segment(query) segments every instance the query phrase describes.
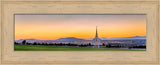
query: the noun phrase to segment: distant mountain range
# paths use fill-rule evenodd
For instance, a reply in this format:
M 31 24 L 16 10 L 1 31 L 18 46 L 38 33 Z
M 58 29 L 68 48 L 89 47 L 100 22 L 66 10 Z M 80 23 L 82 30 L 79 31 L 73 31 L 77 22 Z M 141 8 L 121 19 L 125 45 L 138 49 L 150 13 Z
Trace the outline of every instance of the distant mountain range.
M 136 39 L 146 39 L 146 36 L 135 36 L 133 37 L 125 37 L 113 38 L 106 38 L 102 37 L 99 39 L 104 40 L 123 40 Z M 90 39 L 85 39 L 88 40 L 92 40 L 94 38 L 88 38 Z
M 146 39 L 146 36 L 135 36 L 133 37 L 128 37 L 116 38 L 109 38 L 108 40 L 123 40 L 136 39 Z M 108 39 L 102 38 L 105 40 L 106 40 Z
M 58 41 L 73 41 L 80 40 L 84 40 L 86 39 L 81 39 L 73 37 L 70 37 L 66 38 L 62 38 L 55 40 Z
M 21 41 L 26 40 L 28 42 L 38 42 L 36 41 L 40 42 L 44 41 L 42 42 L 47 41 L 71 41 L 84 40 L 92 40 L 94 38 L 85 39 L 81 39 L 73 37 L 69 37 L 65 38 L 61 38 L 56 40 L 44 40 L 30 39 L 26 39 L 14 40 L 17 42 L 23 42 Z M 142 39 L 146 39 L 146 36 L 135 36 L 133 37 L 129 37 L 115 38 L 105 38 L 103 37 L 99 39 L 103 40 L 129 40 Z

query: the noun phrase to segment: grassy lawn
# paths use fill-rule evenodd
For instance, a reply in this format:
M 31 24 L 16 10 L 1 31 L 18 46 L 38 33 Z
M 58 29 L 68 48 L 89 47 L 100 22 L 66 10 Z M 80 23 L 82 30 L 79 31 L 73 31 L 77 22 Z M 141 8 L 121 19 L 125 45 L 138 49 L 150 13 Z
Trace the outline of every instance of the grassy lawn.
M 14 50 L 17 51 L 144 51 L 146 50 L 141 50 L 127 49 L 117 49 L 103 48 L 88 48 L 82 47 L 84 48 L 76 47 L 71 47 L 57 46 L 50 46 L 36 45 L 14 45 Z

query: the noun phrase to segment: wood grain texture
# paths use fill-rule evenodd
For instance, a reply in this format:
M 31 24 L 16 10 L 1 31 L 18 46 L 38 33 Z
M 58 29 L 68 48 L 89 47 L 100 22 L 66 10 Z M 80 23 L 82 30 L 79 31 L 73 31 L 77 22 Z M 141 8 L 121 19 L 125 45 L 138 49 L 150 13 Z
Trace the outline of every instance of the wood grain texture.
M 1 50 L 2 38 L 2 34 L 1 36 L 2 32 L 1 34 L 2 30 L 2 19 L 1 19 L 2 17 L 2 13 L 1 15 L 2 9 L 1 10 L 2 7 L 1 0 L 0 1 L 0 21 L 1 21 L 0 24 L 0 44 L 1 42 L 0 47 L 0 57 L 1 59 Z M 0 61 L 0 63 L 2 63 L 1 60 Z
M 125 64 L 130 65 L 159 65 L 159 40 L 160 42 L 159 35 L 159 8 L 159 4 L 158 0 L 151 0 L 153 1 L 147 0 L 103 0 L 97 1 L 86 0 L 86 2 L 83 2 L 83 0 L 75 0 L 77 1 L 69 0 L 65 0 L 61 1 L 55 0 L 47 0 L 42 2 L 42 0 L 3 0 L 2 5 L 1 15 L 2 15 L 1 20 L 2 26 L 2 32 L 1 49 L 2 50 L 1 54 L 1 65 L 6 64 L 10 65 L 15 64 L 29 64 L 27 65 L 39 64 L 43 65 L 45 64 L 49 65 L 53 64 L 57 64 L 63 65 L 61 64 L 69 65 L 73 65 L 78 64 L 83 65 L 81 64 L 88 65 L 104 64 L 107 65 L 121 65 Z M 147 51 L 14 51 L 14 43 L 13 45 L 14 39 L 14 14 L 146 14 L 147 18 Z
M 4 1 L 104 1 L 102 2 L 107 1 L 117 1 L 115 2 L 120 1 L 124 1 L 122 2 L 130 1 L 134 1 L 132 2 L 136 1 L 140 1 L 138 2 L 143 1 L 144 2 L 145 1 L 149 1 L 147 2 L 154 1 L 160 1 L 158 0 L 1 0 Z

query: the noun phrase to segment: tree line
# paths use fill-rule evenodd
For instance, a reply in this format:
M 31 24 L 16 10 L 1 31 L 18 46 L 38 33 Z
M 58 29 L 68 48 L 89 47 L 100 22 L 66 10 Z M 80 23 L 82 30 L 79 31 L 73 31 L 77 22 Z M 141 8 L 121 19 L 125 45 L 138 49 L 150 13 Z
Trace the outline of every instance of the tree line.
M 66 43 L 68 44 L 62 43 L 40 43 L 36 42 L 32 43 L 26 42 L 26 40 L 24 40 L 20 43 L 16 42 L 14 42 L 15 44 L 28 45 L 42 45 L 55 46 L 77 46 L 82 47 L 93 46 L 95 45 L 91 45 L 91 43 L 86 44 L 82 44 L 78 45 L 79 44 Z M 114 46 L 111 44 L 104 44 L 104 43 L 101 45 L 99 46 L 103 46 L 107 48 L 130 48 L 128 49 L 135 48 L 146 48 L 146 46 L 136 46 L 128 45 L 130 46 L 124 45 L 126 46 L 120 45 L 114 45 Z
M 26 40 L 24 40 L 20 43 L 16 42 L 14 42 L 15 44 L 28 45 L 44 45 L 57 46 L 77 46 L 81 47 L 94 46 L 90 44 L 92 43 L 84 44 L 79 44 L 81 45 L 69 43 L 68 44 L 62 43 L 42 43 L 44 42 L 40 43 L 36 42 L 32 43 L 26 42 Z

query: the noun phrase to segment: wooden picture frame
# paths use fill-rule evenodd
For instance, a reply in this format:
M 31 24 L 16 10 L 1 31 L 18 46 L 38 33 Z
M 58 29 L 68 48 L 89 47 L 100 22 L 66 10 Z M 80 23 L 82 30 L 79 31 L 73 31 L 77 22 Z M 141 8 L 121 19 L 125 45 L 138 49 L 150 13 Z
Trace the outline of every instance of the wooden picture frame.
M 98 64 L 115 65 L 125 64 L 130 65 L 160 65 L 159 55 L 159 39 L 159 14 L 159 0 L 0 0 L 1 5 L 1 17 L 0 36 L 1 34 L 0 43 L 1 41 L 0 48 L 0 65 L 15 65 L 15 64 L 19 65 L 23 64 L 32 65 L 36 64 L 41 65 L 47 64 L 45 65 L 63 65 L 61 64 L 68 65 L 73 65 L 78 64 L 82 65 L 84 64 L 93 65 L 91 64 L 100 65 Z M 147 41 L 146 46 L 147 44 L 147 50 L 145 51 L 14 51 L 14 14 L 145 14 L 147 17 L 147 23 L 146 21 L 147 27 L 146 26 L 147 31 Z

